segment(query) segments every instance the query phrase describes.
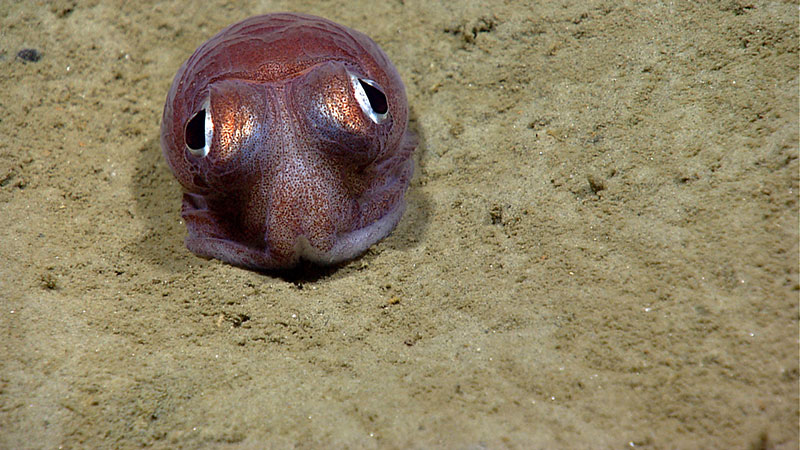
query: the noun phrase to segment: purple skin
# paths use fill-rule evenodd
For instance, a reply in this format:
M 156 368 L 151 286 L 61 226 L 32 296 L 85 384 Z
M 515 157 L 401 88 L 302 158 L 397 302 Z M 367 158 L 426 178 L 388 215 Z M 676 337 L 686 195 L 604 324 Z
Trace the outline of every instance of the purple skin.
M 404 196 L 412 174 L 415 139 L 407 129 L 407 102 L 404 87 L 397 71 L 382 50 L 366 35 L 322 18 L 306 15 L 282 13 L 252 17 L 226 28 L 197 49 L 176 74 L 165 104 L 161 129 L 161 148 L 171 170 L 184 189 L 182 215 L 189 231 L 185 243 L 194 254 L 253 269 L 281 269 L 293 267 L 302 259 L 319 264 L 332 264 L 354 258 L 395 229 L 405 208 Z

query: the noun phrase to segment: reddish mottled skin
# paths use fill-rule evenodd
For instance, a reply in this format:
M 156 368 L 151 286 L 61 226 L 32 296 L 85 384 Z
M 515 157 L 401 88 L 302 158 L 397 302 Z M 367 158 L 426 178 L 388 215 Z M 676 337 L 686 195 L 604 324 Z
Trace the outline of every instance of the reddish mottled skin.
M 161 128 L 161 144 L 167 163 L 184 189 L 182 216 L 188 227 L 187 247 L 198 255 L 253 269 L 279 269 L 293 267 L 301 258 L 324 265 L 353 258 L 393 230 L 405 207 L 404 197 L 413 169 L 414 139 L 407 130 L 407 102 L 404 87 L 398 73 L 383 51 L 367 35 L 315 16 L 282 13 L 253 17 L 228 27 L 199 47 L 177 72 L 166 101 Z M 358 106 L 348 73 L 375 82 L 385 95 L 389 113 L 384 123 L 374 123 Z M 186 147 L 185 126 L 206 101 L 215 128 L 207 156 L 195 156 Z

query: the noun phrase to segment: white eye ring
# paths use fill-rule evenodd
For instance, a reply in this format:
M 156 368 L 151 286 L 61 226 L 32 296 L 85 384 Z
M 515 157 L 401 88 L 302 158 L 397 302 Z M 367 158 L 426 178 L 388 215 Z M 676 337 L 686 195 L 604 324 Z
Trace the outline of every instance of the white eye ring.
M 199 111 L 186 123 L 184 131 L 184 139 L 186 150 L 194 156 L 202 158 L 208 155 L 213 138 L 214 126 L 210 112 L 210 99 L 206 98 Z M 197 139 L 201 131 L 204 139 L 201 146 L 201 142 Z M 203 130 L 197 129 L 201 125 L 200 120 L 202 120 Z M 200 113 L 204 116 L 199 117 Z
M 353 74 L 348 72 L 355 97 L 364 114 L 368 116 L 374 123 L 379 124 L 383 123 L 389 116 L 388 106 L 385 95 L 380 88 L 377 83 L 372 80 L 357 77 Z M 365 87 L 371 91 L 372 97 L 365 91 Z M 380 110 L 384 112 L 376 112 L 376 107 Z M 373 106 L 374 101 L 379 103 Z

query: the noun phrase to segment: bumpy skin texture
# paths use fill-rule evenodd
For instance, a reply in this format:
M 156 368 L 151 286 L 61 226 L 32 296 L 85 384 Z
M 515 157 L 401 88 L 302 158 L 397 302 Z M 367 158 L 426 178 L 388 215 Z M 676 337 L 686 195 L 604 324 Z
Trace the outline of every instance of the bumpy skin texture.
M 280 13 L 253 17 L 228 27 L 199 47 L 177 72 L 166 101 L 161 128 L 161 145 L 166 161 L 184 189 L 182 216 L 188 228 L 187 247 L 197 255 L 255 269 L 288 269 L 304 259 L 321 264 L 330 264 L 354 258 L 394 229 L 405 208 L 404 196 L 413 170 L 414 137 L 407 131 L 407 100 L 400 76 L 383 51 L 366 35 L 316 16 Z M 367 114 L 374 99 L 378 113 L 385 112 L 379 121 Z M 186 126 L 203 109 L 207 120 Z M 364 91 L 372 94 L 365 106 Z

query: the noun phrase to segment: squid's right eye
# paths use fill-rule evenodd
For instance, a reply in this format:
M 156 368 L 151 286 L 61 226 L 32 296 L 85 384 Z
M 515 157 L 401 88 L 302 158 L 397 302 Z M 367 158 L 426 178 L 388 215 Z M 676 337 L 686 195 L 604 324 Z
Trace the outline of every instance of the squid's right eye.
M 194 114 L 185 125 L 184 134 L 184 138 L 186 149 L 193 155 L 201 158 L 206 156 L 209 152 L 213 137 L 213 122 L 209 110 L 209 100 L 206 100 L 199 111 Z

